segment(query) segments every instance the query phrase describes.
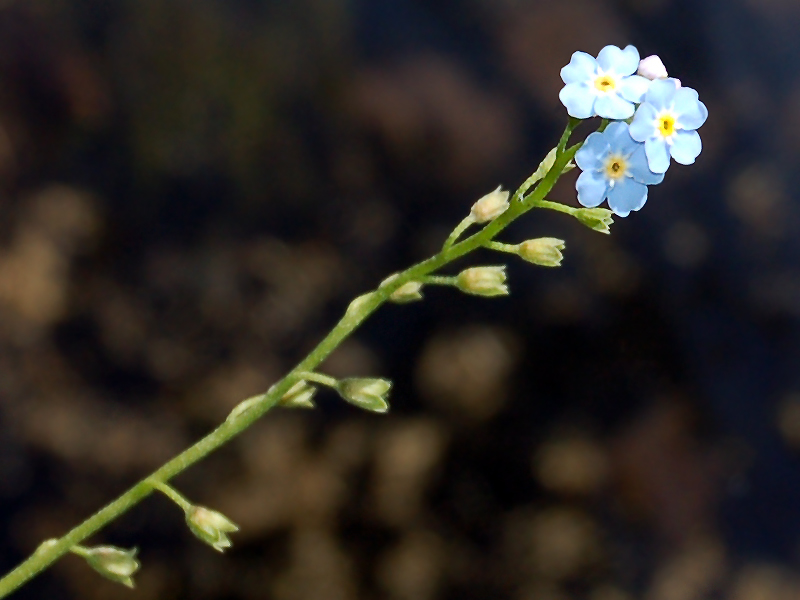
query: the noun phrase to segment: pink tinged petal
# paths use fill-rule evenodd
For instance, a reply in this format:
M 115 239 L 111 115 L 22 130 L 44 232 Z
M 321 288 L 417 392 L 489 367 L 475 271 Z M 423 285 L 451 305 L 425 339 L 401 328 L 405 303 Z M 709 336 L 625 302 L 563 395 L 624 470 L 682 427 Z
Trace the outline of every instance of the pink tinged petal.
M 623 52 L 619 47 L 612 45 L 607 45 L 598 54 L 597 59 L 597 63 L 603 71 L 608 71 L 612 70 L 620 74 L 619 65 L 624 62 L 624 57 Z M 638 62 L 638 55 L 637 57 L 637 64 Z M 630 71 L 631 74 L 634 71 Z
M 681 164 L 688 165 L 694 163 L 696 158 L 702 150 L 702 144 L 699 134 L 695 131 L 677 131 L 674 136 L 672 145 L 670 149 L 671 154 L 675 161 Z
M 670 159 L 669 150 L 666 143 L 663 139 L 649 138 L 645 140 L 645 151 L 649 168 L 654 173 L 665 173 L 669 167 Z
M 618 86 L 618 91 L 621 96 L 627 100 L 632 102 L 639 103 L 643 102 L 646 93 L 649 88 L 651 81 L 643 77 L 637 75 L 633 75 L 623 79 Z
M 584 82 L 594 79 L 597 67 L 597 63 L 594 57 L 584 52 L 574 52 L 568 65 L 561 69 L 561 77 L 565 84 Z
M 651 104 L 642 104 L 637 109 L 629 129 L 630 134 L 633 139 L 639 142 L 643 142 L 652 136 L 657 132 L 654 124 L 657 116 L 657 111 Z
M 576 188 L 578 195 L 578 200 L 581 205 L 588 208 L 593 208 L 599 206 L 605 198 L 608 189 L 608 185 L 605 179 L 595 172 L 589 171 L 583 171 L 576 181 Z
M 608 192 L 608 202 L 611 209 L 618 217 L 627 217 L 631 211 L 637 211 L 643 207 L 647 199 L 647 186 L 632 179 L 628 178 L 623 178 Z
M 667 71 L 661 59 L 656 55 L 651 55 L 641 60 L 637 72 L 640 75 L 650 80 L 666 78 L 668 75 Z
M 633 104 L 615 94 L 605 94 L 598 97 L 595 103 L 595 113 L 602 118 L 619 120 L 628 118 L 634 114 L 634 108 Z
M 594 106 L 596 96 L 590 86 L 584 83 L 569 83 L 559 92 L 559 98 L 562 103 L 567 109 L 568 114 L 574 118 L 583 119 L 595 116 Z

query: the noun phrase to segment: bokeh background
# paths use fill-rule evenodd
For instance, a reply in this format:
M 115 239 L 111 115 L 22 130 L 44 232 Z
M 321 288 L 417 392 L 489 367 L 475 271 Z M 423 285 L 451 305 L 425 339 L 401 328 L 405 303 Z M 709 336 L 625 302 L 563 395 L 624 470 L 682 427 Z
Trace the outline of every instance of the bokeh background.
M 573 51 L 634 43 L 643 56 L 656 53 L 709 106 L 702 153 L 693 167 L 673 166 L 641 212 L 616 221 L 611 237 L 597 234 L 561 214 L 529 214 L 503 236 L 509 243 L 547 234 L 568 241 L 564 267 L 545 269 L 509 260 L 511 297 L 483 300 L 442 288 L 427 290 L 424 303 L 385 307 L 323 365 L 330 375 L 383 375 L 396 381 L 389 416 L 364 414 L 323 392 L 316 411 L 275 410 L 240 438 L 176 480 L 188 497 L 225 513 L 242 526 L 230 553 L 219 555 L 190 536 L 178 508 L 153 496 L 91 541 L 139 548 L 143 566 L 133 592 L 102 579 L 72 555 L 16 593 L 17 598 L 388 600 L 795 600 L 800 597 L 800 195 L 795 184 L 800 160 L 800 4 L 795 0 L 114 0 L 2 0 L 0 12 L 0 564 L 7 571 L 46 538 L 61 534 L 222 420 L 237 402 L 266 388 L 314 346 L 352 299 L 394 271 L 432 254 L 477 198 L 501 184 L 512 189 L 531 172 L 565 126 L 558 73 Z M 553 191 L 553 198 L 574 205 L 574 172 Z M 487 252 L 452 268 L 498 262 Z

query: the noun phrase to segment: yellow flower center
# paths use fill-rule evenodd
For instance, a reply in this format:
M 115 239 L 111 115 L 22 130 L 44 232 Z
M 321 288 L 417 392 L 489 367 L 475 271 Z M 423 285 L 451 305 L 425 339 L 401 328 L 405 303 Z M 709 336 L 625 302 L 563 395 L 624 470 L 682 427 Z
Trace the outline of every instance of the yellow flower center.
M 604 167 L 606 176 L 613 181 L 621 179 L 627 174 L 627 162 L 625 157 L 621 155 L 610 155 L 606 160 Z
M 594 84 L 597 89 L 602 92 L 610 92 L 614 90 L 616 86 L 614 79 L 608 75 L 603 75 L 595 78 Z
M 672 115 L 668 114 L 663 114 L 659 116 L 657 121 L 659 133 L 664 137 L 669 137 L 673 135 L 675 131 L 675 119 Z

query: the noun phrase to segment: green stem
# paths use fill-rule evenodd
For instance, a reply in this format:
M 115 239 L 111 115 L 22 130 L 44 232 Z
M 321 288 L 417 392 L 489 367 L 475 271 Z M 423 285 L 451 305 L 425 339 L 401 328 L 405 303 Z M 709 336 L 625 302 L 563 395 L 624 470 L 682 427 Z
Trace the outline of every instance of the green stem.
M 454 244 L 464 231 L 475 222 L 471 214 L 470 214 L 460 222 L 444 242 L 442 250 L 445 251 L 449 249 Z
M 452 276 L 441 276 L 429 275 L 421 278 L 421 282 L 425 284 L 434 285 L 439 285 L 452 286 L 456 285 L 457 278 Z
M 317 383 L 333 388 L 338 388 L 338 382 L 335 378 L 320 373 L 312 372 L 302 372 L 297 374 L 300 379 Z
M 518 246 L 516 245 L 508 244 L 495 241 L 491 241 L 486 244 L 486 248 L 497 251 L 514 254 L 517 254 Z
M 157 480 L 152 480 L 148 482 L 152 485 L 152 487 L 160 491 L 174 502 L 186 513 L 193 508 L 193 504 L 189 501 L 172 487 L 165 483 Z
M 214 430 L 172 459 L 57 540 L 42 546 L 28 558 L 0 580 L 0 598 L 4 597 L 48 567 L 72 548 L 92 535 L 150 495 L 158 483 L 165 483 L 235 437 L 277 404 L 279 400 L 303 375 L 314 371 L 319 364 L 370 315 L 385 302 L 394 291 L 409 281 L 421 281 L 432 272 L 472 251 L 484 246 L 513 221 L 540 203 L 555 184 L 567 163 L 571 160 L 581 144 L 576 144 L 558 155 L 553 166 L 533 191 L 475 234 L 442 250 L 438 253 L 400 273 L 389 283 L 356 299 L 340 320 L 327 335 L 295 368 L 263 394 L 250 399 L 252 406 L 231 416 Z M 566 140 L 574 126 L 571 121 L 565 132 Z
M 545 208 L 556 211 L 568 214 L 573 216 L 578 209 L 561 203 L 545 200 L 541 200 L 534 203 L 532 207 L 539 208 Z

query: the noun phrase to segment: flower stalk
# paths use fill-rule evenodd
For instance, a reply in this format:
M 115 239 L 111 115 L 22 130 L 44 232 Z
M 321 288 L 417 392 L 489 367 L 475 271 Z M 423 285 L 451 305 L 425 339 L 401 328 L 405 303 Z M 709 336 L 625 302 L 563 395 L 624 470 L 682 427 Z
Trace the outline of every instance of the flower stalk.
M 308 355 L 291 371 L 262 395 L 248 399 L 246 409 L 235 411 L 219 426 L 61 537 L 41 547 L 24 561 L 0 580 L 0 598 L 4 597 L 47 568 L 65 554 L 150 495 L 155 488 L 163 492 L 169 481 L 238 435 L 276 405 L 301 379 L 327 385 L 314 370 L 326 358 L 372 313 L 389 300 L 393 293 L 410 281 L 426 282 L 435 271 L 477 249 L 482 248 L 511 223 L 534 207 L 555 208 L 542 202 L 580 147 L 580 143 L 566 149 L 566 141 L 577 123 L 570 122 L 563 138 L 564 144 L 555 154 L 553 162 L 532 190 L 533 184 L 526 181 L 514 194 L 510 207 L 471 236 L 457 242 L 460 233 L 454 236 L 452 242 L 433 256 L 397 274 L 395 278 L 353 302 L 341 319 Z M 462 231 L 472 223 L 472 218 Z

